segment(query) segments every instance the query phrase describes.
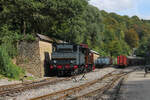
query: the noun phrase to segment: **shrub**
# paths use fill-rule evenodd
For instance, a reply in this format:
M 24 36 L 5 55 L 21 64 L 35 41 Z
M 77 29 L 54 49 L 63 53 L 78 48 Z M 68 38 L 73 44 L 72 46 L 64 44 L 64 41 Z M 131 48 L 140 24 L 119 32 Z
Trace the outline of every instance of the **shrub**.
M 4 49 L 5 49 L 8 54 L 9 57 L 14 58 L 16 55 L 17 57 L 17 50 L 15 46 L 13 45 L 11 44 L 13 43 L 4 43 L 0 46 Z
M 33 35 L 29 34 L 27 34 L 24 39 L 25 40 L 29 42 L 32 42 L 36 40 L 36 39 Z
M 4 48 L 6 47 L 0 46 L 0 74 L 1 74 L 5 76 L 10 78 L 19 79 L 22 74 L 23 76 L 24 72 L 20 67 L 19 67 L 12 63 L 11 59 L 8 54 L 7 50 Z

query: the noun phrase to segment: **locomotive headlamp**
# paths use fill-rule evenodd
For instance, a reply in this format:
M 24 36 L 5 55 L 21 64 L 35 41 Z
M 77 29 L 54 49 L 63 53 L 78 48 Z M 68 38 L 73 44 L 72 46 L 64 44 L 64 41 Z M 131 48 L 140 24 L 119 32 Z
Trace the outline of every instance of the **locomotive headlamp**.
M 72 63 L 72 64 L 76 62 L 73 60 L 71 60 L 70 63 Z
M 57 61 L 55 60 L 52 62 L 57 63 Z

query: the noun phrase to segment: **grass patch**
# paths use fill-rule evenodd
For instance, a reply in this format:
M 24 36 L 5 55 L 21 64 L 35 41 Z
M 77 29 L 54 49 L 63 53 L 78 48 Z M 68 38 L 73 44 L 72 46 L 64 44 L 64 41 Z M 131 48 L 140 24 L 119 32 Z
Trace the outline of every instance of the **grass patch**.
M 28 80 L 35 80 L 35 78 L 30 76 L 29 76 L 25 79 Z

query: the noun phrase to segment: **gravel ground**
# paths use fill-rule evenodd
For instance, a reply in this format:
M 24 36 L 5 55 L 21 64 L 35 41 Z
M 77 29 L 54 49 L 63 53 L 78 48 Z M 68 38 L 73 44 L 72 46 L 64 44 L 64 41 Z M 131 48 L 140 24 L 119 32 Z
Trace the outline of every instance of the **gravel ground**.
M 22 81 L 17 80 L 19 81 L 15 80 L 11 80 L 6 78 L 4 79 L 0 79 L 0 86 L 5 85 L 13 84 L 22 83 Z M 35 78 L 34 81 L 41 80 L 48 78 L 49 77 L 46 77 L 42 78 Z M 23 83 L 24 82 L 29 82 L 34 80 L 30 80 L 24 79 Z
M 112 77 L 105 79 L 100 82 L 95 83 L 97 84 L 92 85 L 87 88 L 84 89 L 79 92 L 72 95 L 70 96 L 69 94 L 69 97 L 73 98 L 77 96 L 80 96 L 87 93 L 91 92 L 104 86 L 105 85 L 106 85 L 111 82 L 109 81 L 112 81 L 113 77 Z M 97 100 L 93 98 L 95 97 L 95 96 L 101 93 L 97 92 L 96 92 L 94 97 L 93 93 L 92 95 L 87 97 L 83 97 L 82 100 L 86 99 L 87 100 Z M 69 100 L 69 99 L 70 98 L 66 99 Z M 107 97 L 108 97 L 108 96 L 107 95 Z
M 26 91 L 16 97 L 8 97 L 4 99 L 8 100 L 8 99 L 10 100 L 14 98 L 16 99 L 14 100 L 27 100 L 31 98 L 40 96 L 54 92 L 64 89 L 65 89 L 77 86 L 82 84 L 86 84 L 85 83 L 99 78 L 112 71 L 116 69 L 114 68 L 105 68 L 103 69 L 97 69 L 93 72 L 88 73 L 85 75 L 85 79 L 81 80 L 77 82 L 76 82 L 73 80 L 61 82 L 53 85 L 45 86 L 41 88 L 37 89 L 33 89 L 28 91 Z M 78 81 L 82 76 L 79 76 L 75 78 L 77 78 Z
M 21 83 L 21 81 L 17 81 L 6 79 L 0 79 L 0 86 L 5 85 L 13 84 L 20 83 Z
M 14 80 L 6 78 L 2 78 L 1 80 L 0 78 L 0 86 L 5 85 L 13 84 L 22 83 L 22 81 L 20 80 Z M 28 81 L 37 80 L 41 80 L 46 78 L 47 77 L 41 78 L 37 78 L 32 75 L 33 74 L 27 73 L 26 72 L 26 76 L 34 78 L 32 80 L 26 79 L 24 79 L 24 82 Z
M 131 73 L 127 79 L 124 83 L 122 87 L 121 88 L 120 94 L 118 100 L 150 100 L 150 73 L 146 75 L 148 76 L 144 77 L 144 72 L 145 74 L 144 70 L 138 70 L 138 71 Z

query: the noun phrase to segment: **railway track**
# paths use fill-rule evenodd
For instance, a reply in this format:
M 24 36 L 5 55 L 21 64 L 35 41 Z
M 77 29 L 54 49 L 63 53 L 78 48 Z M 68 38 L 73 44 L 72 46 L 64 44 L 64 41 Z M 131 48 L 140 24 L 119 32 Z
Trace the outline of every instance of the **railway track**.
M 85 98 L 87 96 L 94 94 L 94 93 L 99 91 L 99 93 L 102 93 L 107 90 L 113 87 L 116 82 L 123 78 L 130 73 L 134 71 L 134 70 L 126 72 L 122 71 L 113 71 L 105 75 L 101 78 L 94 80 L 78 86 L 71 88 L 62 90 L 55 92 L 45 95 L 38 97 L 32 98 L 29 100 L 65 100 L 63 99 L 68 100 L 66 99 L 71 100 L 75 100 Z M 89 87 L 94 87 L 93 89 Z
M 21 87 L 24 85 L 28 85 L 36 83 L 43 82 L 54 79 L 52 78 L 48 78 L 44 79 L 35 81 L 28 81 L 20 83 L 14 84 L 4 85 L 0 86 L 0 93 L 2 91 L 6 91 L 14 88 Z
M 54 84 L 62 81 L 66 81 L 72 79 L 70 78 L 48 78 L 43 80 L 37 81 L 27 82 L 23 83 L 15 84 L 8 85 L 0 86 L 0 94 L 1 98 L 3 96 L 13 96 L 13 94 L 20 93 L 27 90 L 39 88 L 43 86 Z
M 20 93 L 25 91 L 27 90 L 39 88 L 43 86 L 51 85 L 59 82 L 72 80 L 73 78 L 76 82 L 77 81 L 76 78 L 77 77 L 84 75 L 82 74 L 79 75 L 74 76 L 70 77 L 58 78 L 57 77 L 51 78 L 47 78 L 42 80 L 34 81 L 26 82 L 15 84 L 6 85 L 0 86 L 0 97 L 6 96 L 10 96 L 13 97 L 19 94 L 17 94 L 17 93 L 21 94 Z
M 109 83 L 99 87 L 97 85 L 97 88 L 87 92 L 87 93 L 82 94 L 80 95 L 74 96 L 69 100 L 81 100 L 79 99 L 83 100 L 88 98 L 89 99 L 93 100 L 94 98 L 94 100 L 99 98 L 97 96 L 97 95 L 102 94 L 106 91 L 107 91 L 112 88 L 113 88 L 113 87 L 118 80 L 121 80 L 125 78 L 120 78 L 123 76 L 121 75 L 119 76 L 112 78 L 114 79 L 109 80 Z

